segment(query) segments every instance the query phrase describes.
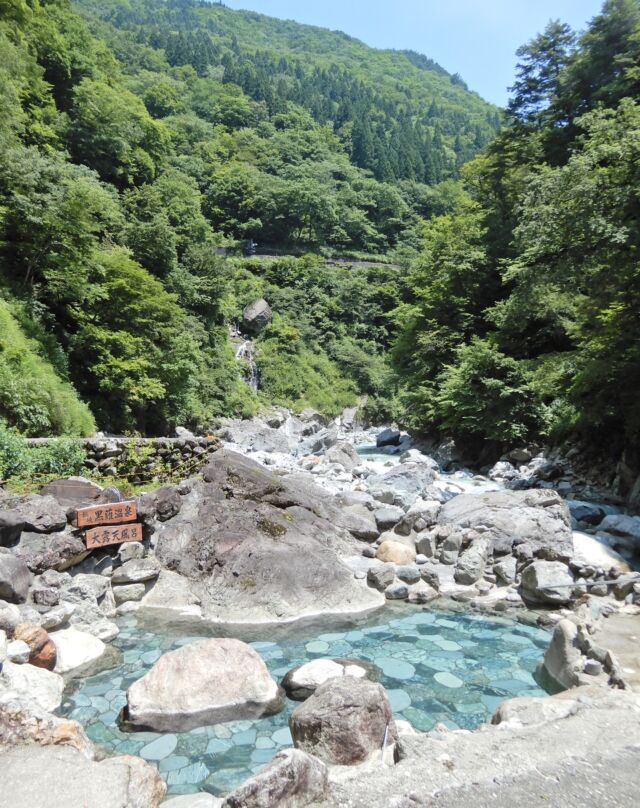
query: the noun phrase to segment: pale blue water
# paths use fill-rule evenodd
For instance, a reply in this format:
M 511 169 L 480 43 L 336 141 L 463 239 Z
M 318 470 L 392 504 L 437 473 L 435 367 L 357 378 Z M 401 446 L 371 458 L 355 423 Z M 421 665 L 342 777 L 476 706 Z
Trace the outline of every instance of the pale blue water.
M 289 669 L 318 657 L 355 657 L 374 663 L 381 671 L 381 682 L 386 688 L 396 717 L 408 720 L 419 731 L 429 731 L 440 721 L 452 728 L 472 729 L 488 719 L 502 700 L 518 695 L 544 695 L 532 676 L 550 638 L 546 630 L 503 619 L 402 606 L 387 608 L 380 617 L 355 629 L 302 635 L 277 641 L 251 643 L 262 656 L 275 678 L 279 681 Z M 182 733 L 120 732 L 115 717 L 125 702 L 126 688 L 139 677 L 165 652 L 201 638 L 152 633 L 130 616 L 119 620 L 121 632 L 113 644 L 123 652 L 122 664 L 118 668 L 82 681 L 77 691 L 63 703 L 62 713 L 81 722 L 92 740 L 118 754 L 135 754 L 157 764 L 168 785 L 170 795 L 206 791 L 220 795 L 228 792 L 271 759 L 278 749 L 292 745 L 286 719 L 299 702 L 287 701 L 286 709 L 276 716 L 252 721 L 236 721 Z

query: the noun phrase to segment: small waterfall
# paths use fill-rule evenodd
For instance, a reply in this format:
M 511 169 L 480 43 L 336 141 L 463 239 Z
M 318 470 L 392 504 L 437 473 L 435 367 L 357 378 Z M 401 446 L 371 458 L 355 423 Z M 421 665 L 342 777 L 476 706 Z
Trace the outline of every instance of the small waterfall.
M 259 387 L 259 371 L 254 359 L 254 343 L 250 340 L 245 340 L 238 345 L 235 356 L 237 360 L 246 362 L 246 369 L 244 373 L 244 378 L 246 382 L 253 391 L 257 391 Z

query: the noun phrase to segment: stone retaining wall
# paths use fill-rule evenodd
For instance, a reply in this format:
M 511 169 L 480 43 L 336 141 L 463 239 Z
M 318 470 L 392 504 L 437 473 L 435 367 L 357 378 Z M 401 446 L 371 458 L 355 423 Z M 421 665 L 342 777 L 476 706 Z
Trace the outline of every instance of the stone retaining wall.
M 190 435 L 181 437 L 169 438 L 93 437 L 79 440 L 86 454 L 85 466 L 94 476 L 126 478 L 133 483 L 139 483 L 171 477 L 185 478 L 198 471 L 211 453 L 220 447 L 220 440 L 214 436 L 198 437 Z M 46 443 L 48 439 L 33 439 L 28 441 L 28 445 L 37 445 Z

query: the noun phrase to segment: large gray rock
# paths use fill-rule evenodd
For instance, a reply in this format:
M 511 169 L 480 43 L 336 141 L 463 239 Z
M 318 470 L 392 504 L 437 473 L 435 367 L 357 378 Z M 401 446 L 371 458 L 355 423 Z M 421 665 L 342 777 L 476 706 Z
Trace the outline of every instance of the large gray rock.
M 31 576 L 28 566 L 22 559 L 9 554 L 2 554 L 0 557 L 0 599 L 13 603 L 21 603 L 25 602 L 27 597 Z
M 56 744 L 73 747 L 88 759 L 95 759 L 95 748 L 78 722 L 57 717 L 39 707 L 35 701 L 26 697 L 20 697 L 9 691 L 0 695 L 0 748 L 22 744 L 37 744 L 43 746 Z
M 395 581 L 395 569 L 393 564 L 381 563 L 370 567 L 367 572 L 367 581 L 369 585 L 382 592 Z
M 31 571 L 38 574 L 50 569 L 62 571 L 78 564 L 90 554 L 81 538 L 67 532 L 50 534 L 46 535 L 34 532 L 23 532 L 20 541 L 15 550 L 16 555 L 23 559 Z
M 404 463 L 393 467 L 379 475 L 372 475 L 367 478 L 366 484 L 374 498 L 386 504 L 395 505 L 407 510 L 424 494 L 435 479 L 435 470 L 427 463 Z
M 172 486 L 165 486 L 154 492 L 154 506 L 156 518 L 160 521 L 166 521 L 172 518 L 179 513 L 181 506 L 181 497 L 177 489 Z
M 185 731 L 201 726 L 227 721 L 254 718 L 279 712 L 283 706 L 283 699 L 278 684 L 272 679 L 264 662 L 252 647 L 237 639 L 212 639 L 196 642 L 164 654 L 145 675 L 131 685 L 127 693 L 127 705 L 122 712 L 122 719 L 126 726 L 161 731 Z
M 472 541 L 471 545 L 459 556 L 456 563 L 454 575 L 456 582 L 465 585 L 471 585 L 483 577 L 490 551 L 491 545 L 489 538 L 478 537 Z
M 338 443 L 326 450 L 325 455 L 326 461 L 339 464 L 348 471 L 352 471 L 360 464 L 361 460 L 351 443 Z
M 47 746 L 30 745 L 10 748 L 0 752 L 0 770 L 5 773 L 2 784 L 1 805 L 13 808 L 34 808 L 43 804 L 50 808 L 157 808 L 164 798 L 166 787 L 156 768 L 139 758 L 130 756 L 109 757 L 101 762 L 90 761 L 80 752 L 68 746 Z
M 260 298 L 247 306 L 243 311 L 242 324 L 242 329 L 244 333 L 255 335 L 261 331 L 271 322 L 273 315 L 272 311 L 266 300 Z
M 142 582 L 138 584 L 127 584 L 113 587 L 113 593 L 116 605 L 120 605 L 126 602 L 139 601 L 145 596 L 145 586 Z
M 377 527 L 382 531 L 390 530 L 398 524 L 404 515 L 403 509 L 397 506 L 390 505 L 386 507 L 380 508 L 373 513 L 376 521 Z
M 576 531 L 573 533 L 574 547 L 574 555 L 571 563 L 576 567 L 593 567 L 607 571 L 612 571 L 618 576 L 632 571 L 630 564 L 617 552 L 598 538 L 594 536 Z
M 12 635 L 15 629 L 23 620 L 20 610 L 16 605 L 8 603 L 4 600 L 0 600 L 0 630 L 5 632 L 8 635 Z
M 442 507 L 438 519 L 441 525 L 451 525 L 461 528 L 477 528 L 482 526 L 485 535 L 491 539 L 494 552 L 501 554 L 509 554 L 515 545 L 525 542 L 531 546 L 535 555 L 551 560 L 569 560 L 573 553 L 571 522 L 567 506 L 556 492 L 545 490 L 530 490 L 526 491 L 501 491 L 482 494 L 462 494 L 453 498 Z
M 15 510 L 0 510 L 0 546 L 8 547 L 16 543 L 19 539 L 25 523 L 23 518 L 19 512 Z
M 562 605 L 569 603 L 572 598 L 572 586 L 574 582 L 574 578 L 568 566 L 560 562 L 550 562 L 541 560 L 534 562 L 525 568 L 522 574 L 522 595 L 525 600 L 531 603 Z
M 576 712 L 577 704 L 575 700 L 566 698 L 560 699 L 546 696 L 541 698 L 535 697 L 516 697 L 502 702 L 490 720 L 493 725 L 509 725 L 509 727 L 518 728 L 544 724 L 554 720 L 566 718 Z
M 584 682 L 582 674 L 585 660 L 580 649 L 578 639 L 579 635 L 577 626 L 571 621 L 567 619 L 563 619 L 555 626 L 552 639 L 545 653 L 542 665 L 543 671 L 551 680 L 552 685 L 564 689 L 574 687 Z
M 304 700 L 310 696 L 323 684 L 330 679 L 345 676 L 353 676 L 357 678 L 372 677 L 372 667 L 367 663 L 363 663 L 354 659 L 326 659 L 322 658 L 310 661 L 289 671 L 282 680 L 282 687 L 290 698 L 297 700 Z
M 294 710 L 289 719 L 289 723 L 295 746 L 331 764 L 348 765 L 363 762 L 376 753 L 382 751 L 385 738 L 389 745 L 397 740 L 397 732 L 390 705 L 384 688 L 379 684 L 346 676 L 339 679 L 330 680 L 318 688 L 313 695 Z
M 62 508 L 53 496 L 49 495 L 44 496 L 33 495 L 20 501 L 14 506 L 24 521 L 24 530 L 42 533 L 51 533 L 63 530 L 67 523 L 66 511 Z
M 28 664 L 15 664 L 9 661 L 5 661 L 0 672 L 0 687 L 23 699 L 27 699 L 35 704 L 39 709 L 49 712 L 56 710 L 61 704 L 64 687 L 64 679 L 56 673 Z
M 367 541 L 374 541 L 379 537 L 380 533 L 373 515 L 363 504 L 355 504 L 341 507 L 336 513 L 337 523 L 334 519 L 334 523 L 347 530 L 356 538 Z
M 401 439 L 401 435 L 400 431 L 388 428 L 378 434 L 376 438 L 376 447 L 381 448 L 387 446 L 395 446 L 399 445 Z
M 232 452 L 223 450 L 216 453 L 204 472 L 205 482 L 196 483 L 184 498 L 181 512 L 170 521 L 158 526 L 156 555 L 164 567 L 188 579 L 188 589 L 192 593 L 202 619 L 210 623 L 253 624 L 288 622 L 306 618 L 361 614 L 382 606 L 384 598 L 356 579 L 339 557 L 359 553 L 359 544 L 344 527 L 359 530 L 362 518 L 337 506 L 333 495 L 306 481 L 279 477 L 258 464 Z M 150 609 L 169 620 L 172 606 L 157 586 L 142 601 L 141 612 Z
M 40 490 L 40 494 L 44 496 L 50 495 L 65 509 L 82 507 L 90 505 L 99 497 L 103 490 L 101 486 L 87 478 L 74 476 L 72 477 L 55 480 L 47 484 Z
M 141 583 L 152 580 L 158 577 L 161 567 L 159 562 L 154 558 L 144 558 L 140 559 L 132 559 L 126 562 L 115 570 L 111 579 L 114 585 Z
M 102 641 L 90 633 L 81 631 L 73 627 L 53 632 L 49 635 L 55 645 L 57 653 L 57 660 L 55 669 L 56 673 L 68 676 L 72 675 L 77 676 L 82 673 L 86 674 L 96 668 L 96 663 L 105 655 L 106 647 Z
M 512 556 L 507 556 L 493 566 L 493 571 L 499 580 L 503 583 L 508 585 L 515 582 L 517 573 L 517 566 L 516 559 Z
M 625 538 L 629 540 L 635 545 L 640 545 L 640 516 L 631 516 L 624 514 L 611 514 L 604 517 L 598 527 L 600 531 Z
M 326 765 L 318 759 L 298 749 L 285 749 L 279 753 L 260 771 L 227 796 L 224 808 L 301 808 L 313 804 L 317 805 L 324 801 L 328 791 L 328 771 Z
M 605 516 L 605 510 L 600 506 L 596 504 L 577 500 L 568 500 L 567 502 L 571 515 L 576 521 L 595 526 L 600 524 Z
M 297 442 L 287 435 L 285 431 L 273 428 L 254 420 L 240 421 L 229 421 L 215 433 L 224 440 L 246 449 L 263 452 L 288 454 Z

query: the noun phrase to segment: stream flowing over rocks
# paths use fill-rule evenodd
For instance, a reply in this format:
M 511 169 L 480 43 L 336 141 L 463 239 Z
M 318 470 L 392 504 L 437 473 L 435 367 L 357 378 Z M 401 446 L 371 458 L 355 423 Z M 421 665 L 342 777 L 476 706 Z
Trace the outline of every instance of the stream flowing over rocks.
M 419 444 L 398 428 L 360 429 L 354 409 L 332 421 L 309 409 L 298 415 L 276 408 L 251 421 L 223 420 L 216 431 L 223 447 L 211 453 L 198 476 L 142 494 L 136 499 L 144 540 L 90 551 L 72 522 L 77 506 L 111 501 L 113 491 L 82 480 L 58 481 L 40 495 L 18 496 L 0 490 L 0 768 L 4 774 L 0 805 L 37 806 L 37 793 L 55 794 L 47 804 L 71 808 L 160 805 L 168 788 L 174 806 L 372 806 L 467 805 L 501 782 L 517 804 L 519 789 L 536 788 L 539 776 L 562 783 L 577 759 L 604 767 L 630 753 L 629 740 L 640 729 L 635 650 L 624 640 L 640 627 L 640 578 L 632 571 L 640 551 L 640 517 L 573 496 L 544 462 L 525 451 L 479 475 L 457 464 L 450 446 Z M 244 312 L 259 328 L 269 311 Z

